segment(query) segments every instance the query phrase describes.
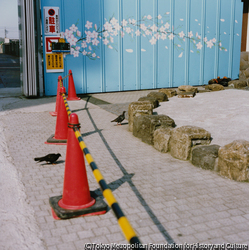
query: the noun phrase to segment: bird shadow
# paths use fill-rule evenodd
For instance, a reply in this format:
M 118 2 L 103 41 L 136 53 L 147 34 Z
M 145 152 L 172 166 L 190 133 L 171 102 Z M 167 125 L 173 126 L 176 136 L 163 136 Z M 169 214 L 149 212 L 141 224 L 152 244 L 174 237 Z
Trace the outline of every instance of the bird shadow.
M 115 124 L 114 126 L 127 125 L 128 125 L 128 122 L 123 122 L 125 123 L 121 123 L 120 125 Z
M 66 162 L 63 160 L 59 160 L 54 163 L 43 163 L 39 164 L 43 166 L 44 165 L 55 165 L 60 164 Z M 37 161 L 37 163 L 38 163 L 38 162 Z

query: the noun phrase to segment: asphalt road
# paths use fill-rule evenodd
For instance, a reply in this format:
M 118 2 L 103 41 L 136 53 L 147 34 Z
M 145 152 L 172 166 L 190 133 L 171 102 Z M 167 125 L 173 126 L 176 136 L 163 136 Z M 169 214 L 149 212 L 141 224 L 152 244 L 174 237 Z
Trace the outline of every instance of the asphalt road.
M 20 64 L 19 57 L 17 57 L 10 55 L 4 54 L 0 54 L 0 88 L 5 88 L 20 87 Z

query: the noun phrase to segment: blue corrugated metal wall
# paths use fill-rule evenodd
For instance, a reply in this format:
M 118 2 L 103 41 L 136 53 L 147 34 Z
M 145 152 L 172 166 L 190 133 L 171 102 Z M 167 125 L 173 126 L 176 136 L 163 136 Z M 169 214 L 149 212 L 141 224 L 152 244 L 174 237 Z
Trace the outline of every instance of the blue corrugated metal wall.
M 58 0 L 41 0 L 42 8 L 50 6 L 60 8 L 60 30 L 67 41 L 71 43 L 71 54 L 64 57 L 65 73 L 47 73 L 44 69 L 45 95 L 56 95 L 57 79 L 59 75 L 65 76 L 70 68 L 72 70 L 77 93 L 89 93 L 159 88 L 174 87 L 182 85 L 200 85 L 207 84 L 208 80 L 217 76 L 237 78 L 239 72 L 243 2 L 239 0 L 72 0 L 68 1 Z

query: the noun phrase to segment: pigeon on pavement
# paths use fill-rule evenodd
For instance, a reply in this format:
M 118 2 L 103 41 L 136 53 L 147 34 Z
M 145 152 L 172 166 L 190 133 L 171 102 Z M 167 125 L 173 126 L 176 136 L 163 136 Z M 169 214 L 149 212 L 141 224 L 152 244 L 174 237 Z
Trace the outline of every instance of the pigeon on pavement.
M 52 153 L 53 154 L 49 154 L 47 155 L 42 157 L 38 157 L 34 158 L 34 160 L 39 162 L 46 161 L 48 163 L 54 164 L 61 155 L 60 153 L 56 154 Z
M 115 119 L 110 122 L 117 122 L 117 126 L 118 125 L 120 124 L 121 126 L 121 122 L 125 119 L 125 112 L 127 111 L 122 111 L 124 112 Z

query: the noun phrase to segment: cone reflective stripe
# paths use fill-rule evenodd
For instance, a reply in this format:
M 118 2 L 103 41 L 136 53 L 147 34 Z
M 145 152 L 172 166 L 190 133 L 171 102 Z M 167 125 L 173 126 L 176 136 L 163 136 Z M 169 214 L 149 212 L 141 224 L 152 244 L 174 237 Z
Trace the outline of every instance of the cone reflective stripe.
M 66 109 L 62 95 L 63 93 L 66 94 L 65 87 L 61 87 L 60 90 L 59 100 L 58 104 L 58 108 L 56 124 L 54 139 L 66 140 L 67 139 L 68 125 L 68 117 Z
M 63 192 L 63 196 L 56 196 L 49 199 L 50 204 L 52 208 L 52 214 L 55 219 L 67 219 L 79 216 L 92 215 L 98 215 L 106 213 L 108 206 L 101 198 L 96 195 L 96 193 L 89 190 L 89 187 L 85 165 L 84 156 L 77 139 L 75 135 L 74 129 L 75 126 L 79 128 L 78 115 L 73 113 L 70 116 L 68 126 L 68 133 L 67 146 L 64 179 Z
M 61 81 L 62 83 L 62 76 L 59 76 L 58 78 L 57 93 L 56 100 L 55 111 L 53 112 L 48 112 L 53 116 L 57 116 L 58 109 L 58 105 L 60 92 L 60 86 L 61 88 L 60 83 Z
M 76 92 L 73 78 L 72 72 L 73 71 L 69 70 L 69 78 L 68 83 L 69 81 L 68 88 L 68 96 L 67 100 L 80 100 L 80 98 L 76 96 Z
M 77 139 L 74 133 L 73 126 L 79 126 L 78 116 L 72 112 L 69 119 L 68 132 L 68 139 L 67 143 L 68 143 L 66 154 L 65 172 L 64 179 L 63 196 L 59 203 L 60 206 L 67 209 L 78 209 L 93 205 L 95 202 L 95 200 L 91 198 L 90 194 L 85 165 L 84 157 L 80 147 Z

